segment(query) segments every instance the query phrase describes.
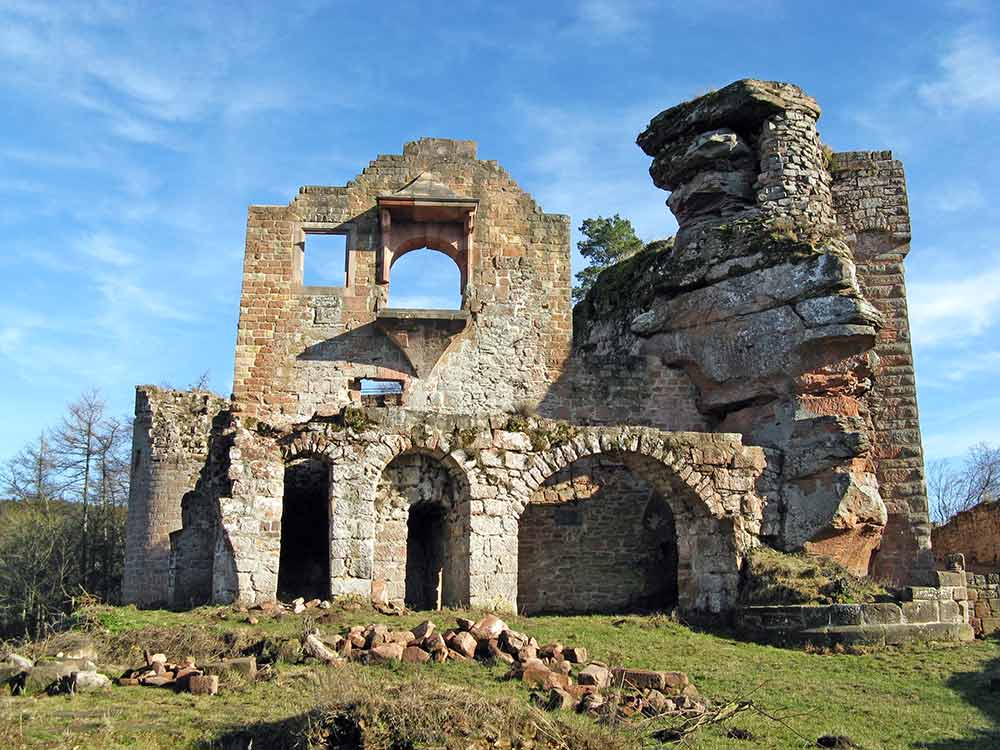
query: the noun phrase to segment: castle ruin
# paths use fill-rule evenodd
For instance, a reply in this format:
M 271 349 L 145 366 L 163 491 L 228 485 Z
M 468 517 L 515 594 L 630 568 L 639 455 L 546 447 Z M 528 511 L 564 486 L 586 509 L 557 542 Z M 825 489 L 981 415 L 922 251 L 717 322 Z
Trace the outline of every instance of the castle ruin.
M 715 616 L 735 606 L 744 556 L 758 544 L 831 556 L 856 571 L 905 584 L 926 584 L 933 569 L 903 270 L 910 234 L 903 168 L 888 152 L 832 153 L 819 142 L 817 102 L 792 85 L 747 79 L 657 114 L 637 139 L 680 227 L 674 242 L 657 242 L 602 274 L 584 301 L 571 309 L 570 218 L 545 213 L 496 162 L 478 160 L 474 142 L 427 138 L 405 144 L 402 155 L 381 155 L 344 187 L 304 186 L 288 205 L 249 208 L 232 398 L 144 386 L 138 388 L 123 595 L 132 603 L 181 607 L 210 602 L 262 602 L 280 596 L 375 595 L 416 608 L 465 605 L 535 612 L 615 611 L 643 607 Z M 460 268 L 462 303 L 457 311 L 396 309 L 386 306 L 395 260 L 420 247 L 445 253 Z M 301 269 L 316 234 L 346 235 L 346 284 L 342 287 L 305 286 Z

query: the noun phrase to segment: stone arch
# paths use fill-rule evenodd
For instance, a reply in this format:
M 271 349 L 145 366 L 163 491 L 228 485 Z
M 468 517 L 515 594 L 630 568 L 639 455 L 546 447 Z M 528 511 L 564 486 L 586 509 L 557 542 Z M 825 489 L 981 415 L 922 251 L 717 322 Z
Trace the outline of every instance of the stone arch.
M 391 269 L 400 258 L 411 252 L 425 248 L 444 254 L 456 264 L 460 275 L 460 291 L 464 294 L 469 281 L 469 254 L 467 249 L 465 236 L 449 225 L 431 225 L 439 231 L 430 231 L 423 225 L 414 225 L 411 231 L 404 230 L 405 236 L 393 239 L 393 245 L 389 250 L 388 277 L 387 281 L 391 284 Z
M 719 492 L 714 474 L 725 472 L 725 484 L 731 484 L 731 475 L 745 473 L 755 476 L 760 471 L 750 466 L 737 470 L 737 446 L 701 436 L 690 436 L 695 441 L 708 441 L 706 448 L 650 430 L 598 428 L 584 430 L 569 442 L 538 453 L 530 460 L 522 482 L 511 487 L 514 510 L 520 518 L 532 495 L 548 478 L 582 458 L 601 455 L 612 456 L 648 482 L 667 500 L 676 526 L 678 607 L 687 612 L 719 613 L 735 603 L 743 554 L 759 534 L 762 511 L 760 501 L 751 489 Z M 705 462 L 706 454 L 714 463 Z
M 468 604 L 469 557 L 468 542 L 472 498 L 477 484 L 474 471 L 453 454 L 443 450 L 431 436 L 417 437 L 389 435 L 336 462 L 332 471 L 333 489 L 331 531 L 331 585 L 334 594 L 351 593 L 365 595 L 380 594 L 377 573 L 379 568 L 375 553 L 378 542 L 379 513 L 376 502 L 380 483 L 391 464 L 402 456 L 420 456 L 447 474 L 454 487 L 455 500 L 451 512 L 451 524 L 461 524 L 460 532 L 465 542 L 453 553 L 462 561 L 453 572 L 444 603 L 452 605 Z

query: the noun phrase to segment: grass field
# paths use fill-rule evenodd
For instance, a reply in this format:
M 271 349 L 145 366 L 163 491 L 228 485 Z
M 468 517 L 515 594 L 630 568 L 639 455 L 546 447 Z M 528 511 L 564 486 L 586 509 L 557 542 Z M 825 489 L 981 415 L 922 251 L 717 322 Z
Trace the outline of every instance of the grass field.
M 333 743 L 318 727 L 346 706 L 367 717 L 366 748 L 441 747 L 592 747 L 606 750 L 656 744 L 642 738 L 641 726 L 600 727 L 586 716 L 541 713 L 529 707 L 529 693 L 520 683 L 500 680 L 505 668 L 447 662 L 439 665 L 347 666 L 339 668 L 279 663 L 274 679 L 250 684 L 227 684 L 216 697 L 200 697 L 152 688 L 113 688 L 110 692 L 66 697 L 0 697 L 0 748 L 171 748 L 200 747 L 247 748 L 247 737 L 256 737 L 252 747 L 358 747 Z M 1000 747 L 1000 692 L 990 692 L 989 674 L 1000 667 L 1000 643 L 916 645 L 861 654 L 821 654 L 746 643 L 724 635 L 695 631 L 658 616 L 507 617 L 511 626 L 547 641 L 587 647 L 592 658 L 635 666 L 686 671 L 703 694 L 718 703 L 746 697 L 777 722 L 756 711 L 745 711 L 725 726 L 707 727 L 684 746 L 716 750 L 813 747 L 821 735 L 846 735 L 864 749 L 991 750 Z M 331 634 L 351 625 L 378 621 L 407 628 L 428 617 L 445 628 L 460 611 L 385 617 L 366 609 L 332 611 L 319 621 L 309 614 L 247 624 L 244 617 L 224 608 L 205 608 L 185 613 L 97 607 L 83 611 L 81 628 L 89 630 L 102 655 L 98 667 L 115 677 L 115 670 L 140 663 L 142 647 L 165 651 L 171 657 L 233 655 L 266 638 L 298 637 L 311 625 Z M 59 641 L 21 648 L 38 654 L 57 646 Z M 732 727 L 749 730 L 752 740 L 726 736 Z

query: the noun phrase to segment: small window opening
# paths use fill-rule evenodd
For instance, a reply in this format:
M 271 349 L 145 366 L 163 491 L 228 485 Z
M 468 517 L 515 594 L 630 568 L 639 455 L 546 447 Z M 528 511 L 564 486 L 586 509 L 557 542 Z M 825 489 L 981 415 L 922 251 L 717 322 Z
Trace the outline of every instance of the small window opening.
M 364 378 L 360 380 L 360 388 L 362 396 L 401 394 L 403 389 L 403 382 L 399 380 L 367 379 Z
M 314 286 L 341 287 L 346 286 L 347 246 L 347 236 L 342 234 L 306 233 L 303 251 L 303 286 Z
M 432 309 L 455 310 L 462 308 L 461 272 L 456 262 L 446 254 L 426 247 L 404 253 L 393 263 L 390 274 L 388 307 L 399 309 Z
M 359 392 L 362 405 L 368 406 L 402 405 L 403 382 L 401 380 L 367 379 L 358 379 L 356 387 Z

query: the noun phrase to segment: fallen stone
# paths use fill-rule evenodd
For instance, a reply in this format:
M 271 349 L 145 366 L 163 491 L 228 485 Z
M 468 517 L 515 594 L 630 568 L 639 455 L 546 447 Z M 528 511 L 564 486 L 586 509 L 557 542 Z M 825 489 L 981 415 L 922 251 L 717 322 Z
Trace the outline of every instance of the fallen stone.
M 642 690 L 651 689 L 663 691 L 667 689 L 667 680 L 666 673 L 652 670 L 640 669 L 614 668 L 612 672 L 612 684 Z M 682 673 L 671 673 L 677 675 Z
M 319 603 L 319 608 L 325 610 L 329 610 L 331 607 L 331 602 L 327 600 L 324 600 Z
M 591 663 L 581 670 L 578 676 L 578 681 L 584 685 L 592 685 L 601 688 L 607 687 L 610 683 L 611 677 L 611 672 L 607 667 L 595 663 Z
M 167 660 L 166 654 L 161 653 L 155 653 L 148 656 L 147 659 L 147 665 L 151 666 L 155 663 L 165 664 Z
M 581 647 L 572 647 L 570 648 L 565 648 L 562 655 L 565 660 L 572 663 L 581 664 L 588 662 L 588 653 L 586 649 Z
M 475 622 L 466 618 L 459 617 L 456 620 L 459 630 L 464 631 L 470 631 L 475 626 Z
M 458 661 L 469 661 L 471 658 L 459 652 L 452 648 L 449 648 L 447 652 L 448 658 Z
M 426 650 L 431 652 L 442 649 L 447 650 L 447 645 L 442 635 L 438 633 L 434 633 L 424 638 L 421 645 Z
M 410 631 L 392 631 L 387 634 L 386 639 L 388 642 L 395 643 L 402 643 L 404 646 L 414 640 L 414 634 Z
M 11 653 L 4 660 L 6 664 L 16 667 L 26 671 L 31 669 L 34 664 L 31 659 L 27 658 L 15 653 Z
M 376 646 L 369 650 L 369 661 L 373 663 L 382 663 L 394 661 L 401 661 L 405 647 L 404 643 L 396 642 L 390 642 Z
M 139 679 L 135 677 L 119 677 L 116 682 L 119 686 L 123 686 L 132 687 L 139 686 L 141 683 Z
M 62 660 L 46 660 L 37 662 L 24 679 L 22 690 L 24 694 L 32 695 L 45 692 L 54 684 L 78 671 L 96 671 L 96 666 L 92 661 L 84 659 L 66 659 Z
M 88 692 L 106 689 L 111 687 L 112 681 L 108 676 L 94 671 L 78 671 L 73 674 L 73 679 L 72 688 L 73 692 Z
M 475 655 L 477 647 L 477 642 L 474 636 L 468 631 L 461 631 L 454 634 L 451 640 L 448 644 L 450 648 L 460 653 L 467 658 L 471 658 Z
M 302 646 L 302 650 L 306 655 L 317 659 L 326 663 L 331 663 L 340 659 L 338 654 L 328 648 L 316 634 L 309 634 L 303 639 Z
M 540 669 L 532 667 L 524 670 L 521 676 L 521 680 L 529 687 L 537 687 L 545 689 L 560 688 L 565 690 L 569 688 L 571 684 L 569 676 L 561 673 L 557 673 L 547 669 Z
M 412 633 L 413 640 L 424 640 L 431 636 L 435 631 L 435 625 L 431 620 L 426 620 L 413 628 Z
M 256 677 L 257 669 L 255 657 L 251 656 L 249 657 L 241 657 L 206 663 L 202 665 L 202 671 L 207 675 L 222 675 L 228 672 L 233 672 L 238 673 L 251 680 Z
M 388 594 L 385 581 L 382 579 L 373 579 L 371 586 L 371 591 L 370 598 L 373 605 L 389 605 Z
M 188 685 L 189 691 L 195 695 L 214 695 L 218 694 L 219 678 L 217 675 L 199 675 L 190 677 Z
M 577 700 L 567 691 L 561 688 L 552 688 L 549 692 L 546 708 L 551 711 L 558 710 L 574 710 L 577 704 Z
M 507 630 L 507 626 L 504 621 L 492 614 L 487 614 L 482 618 L 473 626 L 472 631 L 477 639 L 497 639 L 503 631 Z
M 520 651 L 528 646 L 529 639 L 527 635 L 508 629 L 502 631 L 498 638 L 500 647 L 505 651 L 513 656 L 517 656 Z
M 431 654 L 421 648 L 414 646 L 409 646 L 404 649 L 401 657 L 403 662 L 410 663 L 425 663 L 431 660 Z
M 538 648 L 538 655 L 543 658 L 561 658 L 563 650 L 562 643 L 554 642 L 545 645 Z
M 155 675 L 141 680 L 142 685 L 157 687 L 169 687 L 173 686 L 175 681 L 173 673 L 165 672 L 163 674 Z
M 517 652 L 516 659 L 521 662 L 526 662 L 537 658 L 537 647 L 530 645 L 526 645 Z
M 305 606 L 307 609 L 314 608 L 319 606 L 322 600 L 315 598 L 305 602 Z
M 673 713 L 676 709 L 676 704 L 661 692 L 657 690 L 649 690 L 643 696 L 646 712 L 651 715 L 658 715 L 666 713 Z

